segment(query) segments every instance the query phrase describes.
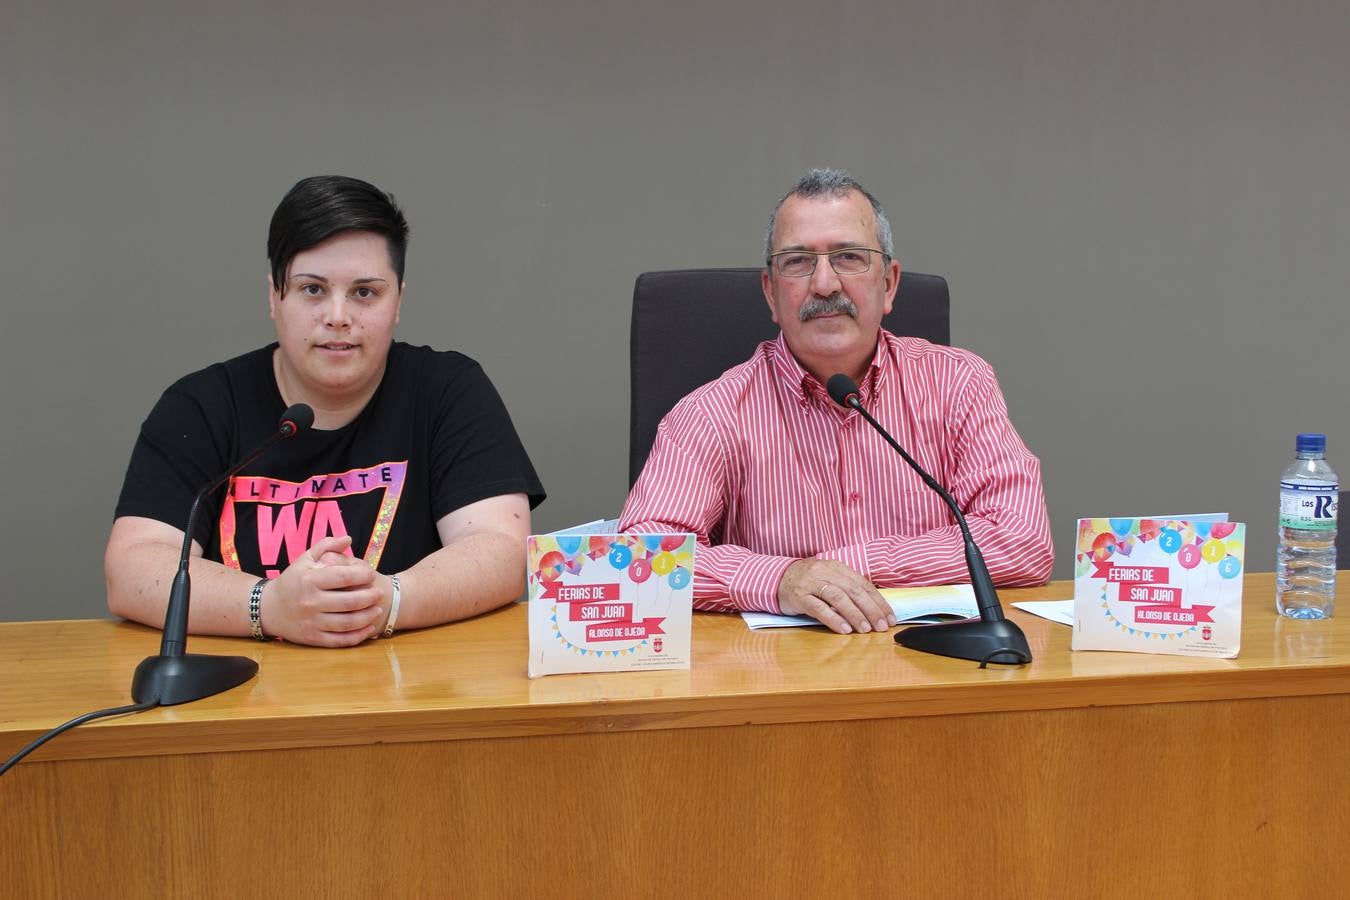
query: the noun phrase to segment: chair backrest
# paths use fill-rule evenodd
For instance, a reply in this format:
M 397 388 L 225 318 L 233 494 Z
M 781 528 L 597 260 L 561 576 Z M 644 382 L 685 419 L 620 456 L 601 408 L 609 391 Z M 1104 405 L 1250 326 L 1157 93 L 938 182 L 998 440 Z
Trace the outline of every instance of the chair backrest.
M 634 288 L 630 345 L 630 444 L 629 477 L 631 487 L 645 463 L 661 419 L 685 395 L 750 357 L 757 343 L 777 336 L 761 287 L 761 268 L 720 268 L 649 272 L 639 275 Z M 924 338 L 934 343 L 950 343 L 948 285 L 943 277 L 904 271 L 891 313 L 882 321 L 885 328 L 897 334 Z

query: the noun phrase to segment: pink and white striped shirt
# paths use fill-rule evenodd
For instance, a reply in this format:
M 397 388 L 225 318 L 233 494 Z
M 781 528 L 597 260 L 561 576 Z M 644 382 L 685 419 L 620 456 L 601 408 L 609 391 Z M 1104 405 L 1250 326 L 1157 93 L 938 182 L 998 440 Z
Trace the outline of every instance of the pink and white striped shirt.
M 856 412 L 835 405 L 820 382 L 797 363 L 781 335 L 759 345 L 753 357 L 685 397 L 660 423 L 651 453 L 624 506 L 619 528 L 635 532 L 694 532 L 699 539 L 694 578 L 694 608 L 719 611 L 752 610 L 778 612 L 777 589 L 787 567 L 799 558 L 818 557 L 842 561 L 880 587 L 968 582 L 960 531 L 946 506 Z M 860 386 L 862 403 L 922 467 L 950 492 L 963 510 L 995 583 L 1008 586 L 1040 584 L 1049 579 L 1054 557 L 1038 462 L 1014 430 L 991 366 L 970 352 L 882 331 L 873 360 Z

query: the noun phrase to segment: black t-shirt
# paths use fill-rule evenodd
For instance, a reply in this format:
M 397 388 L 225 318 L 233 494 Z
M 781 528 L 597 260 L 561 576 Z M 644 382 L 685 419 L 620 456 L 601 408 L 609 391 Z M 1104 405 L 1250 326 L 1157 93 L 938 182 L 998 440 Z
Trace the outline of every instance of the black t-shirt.
M 450 512 L 481 499 L 513 493 L 527 493 L 532 509 L 546 496 L 497 391 L 477 363 L 461 354 L 394 342 L 382 381 L 364 410 L 348 425 L 333 431 L 313 429 L 277 444 L 245 469 L 203 501 L 194 535 L 208 558 L 260 576 L 274 577 L 323 536 L 351 534 L 353 552 L 387 574 L 405 570 L 441 547 L 435 523 Z M 116 516 L 146 516 L 183 529 L 195 493 L 276 432 L 285 404 L 276 385 L 271 362 L 275 344 L 185 376 L 164 393 L 141 427 L 117 505 Z

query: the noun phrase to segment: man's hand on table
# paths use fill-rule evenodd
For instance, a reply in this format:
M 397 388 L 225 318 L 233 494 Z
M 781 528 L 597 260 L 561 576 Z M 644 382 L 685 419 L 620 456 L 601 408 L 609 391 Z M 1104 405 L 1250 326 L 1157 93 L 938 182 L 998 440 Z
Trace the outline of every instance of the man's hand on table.
M 781 580 L 778 592 L 780 611 L 785 615 L 806 615 L 814 618 L 837 633 L 884 631 L 896 624 L 892 609 L 875 587 L 863 576 L 845 564 L 833 560 L 809 558 L 796 561 L 789 566 Z

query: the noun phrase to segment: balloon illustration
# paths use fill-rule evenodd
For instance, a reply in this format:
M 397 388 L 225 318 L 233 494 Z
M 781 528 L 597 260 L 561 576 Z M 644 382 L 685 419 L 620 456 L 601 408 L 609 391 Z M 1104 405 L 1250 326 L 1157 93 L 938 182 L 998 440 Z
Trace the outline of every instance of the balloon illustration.
M 571 557 L 575 555 L 580 548 L 582 540 L 582 536 L 558 536 L 556 539 L 559 547 L 566 556 Z
M 1216 522 L 1211 525 L 1210 534 L 1212 538 L 1221 540 L 1230 536 L 1236 529 L 1236 523 L 1228 522 Z
M 657 554 L 651 559 L 650 564 L 652 571 L 659 575 L 665 575 L 675 568 L 675 559 L 673 554 L 664 551 Z
M 618 569 L 622 569 L 627 568 L 632 560 L 632 551 L 626 546 L 615 544 L 612 548 L 609 554 L 609 561 L 613 568 Z
M 1232 556 L 1227 556 L 1218 564 L 1218 571 L 1221 577 L 1228 579 L 1235 578 L 1241 571 L 1242 566 L 1236 558 Z
M 1162 529 L 1159 534 L 1159 547 L 1165 552 L 1169 554 L 1176 553 L 1182 545 L 1183 542 L 1180 533 L 1174 528 L 1167 527 Z
M 643 558 L 634 559 L 628 568 L 629 574 L 635 584 L 639 584 L 644 583 L 650 576 L 652 572 L 651 566 L 647 560 Z
M 690 582 L 691 576 L 688 568 L 682 567 L 676 567 L 669 575 L 668 582 L 671 588 L 678 590 L 687 586 Z
M 1198 565 L 1202 558 L 1200 549 L 1194 544 L 1186 544 L 1177 552 L 1177 558 L 1180 565 L 1187 570 L 1193 569 Z
M 1174 521 L 1171 526 L 1180 532 L 1183 543 L 1192 543 L 1196 537 L 1195 528 L 1191 523 L 1183 521 Z
M 1204 542 L 1201 546 L 1201 555 L 1204 560 L 1212 564 L 1221 561 L 1227 554 L 1227 548 L 1222 540 L 1211 539 Z
M 1083 553 L 1090 553 L 1093 549 L 1093 544 L 1096 537 L 1097 533 L 1092 527 L 1090 521 L 1086 520 L 1081 523 L 1078 534 L 1078 552 Z
M 676 550 L 682 546 L 686 539 L 684 535 L 668 535 L 662 539 L 660 546 L 663 551 L 672 551 Z
M 539 570 L 541 574 L 546 574 L 552 573 L 552 577 L 556 578 L 560 574 L 565 561 L 563 554 L 557 551 L 550 551 L 542 556 L 539 561 Z

